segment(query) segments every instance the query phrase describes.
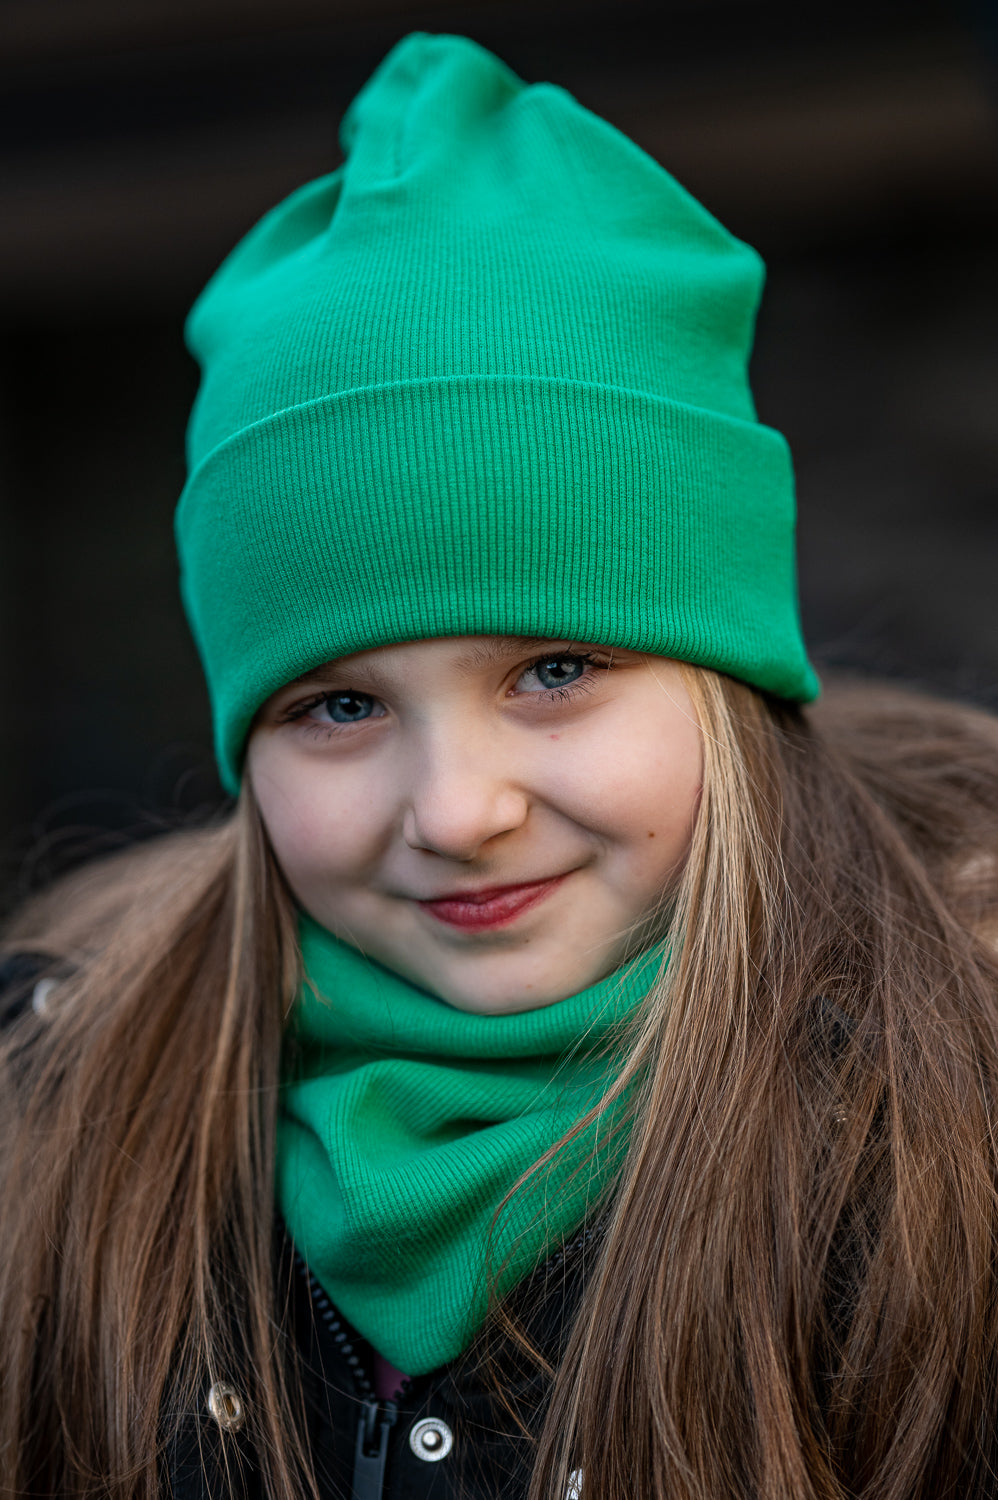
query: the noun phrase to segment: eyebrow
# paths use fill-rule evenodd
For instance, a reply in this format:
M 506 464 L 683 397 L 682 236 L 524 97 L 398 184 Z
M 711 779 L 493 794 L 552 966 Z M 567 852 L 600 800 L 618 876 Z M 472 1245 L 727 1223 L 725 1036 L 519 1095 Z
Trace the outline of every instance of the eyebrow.
M 558 639 L 554 636 L 525 636 L 501 635 L 488 638 L 472 647 L 455 662 L 456 670 L 463 672 L 470 672 L 500 663 L 507 658 L 523 651 L 535 649 Z
M 454 664 L 456 670 L 463 673 L 470 673 L 497 664 L 522 651 L 534 649 L 552 643 L 560 638 L 552 635 L 544 636 L 499 635 L 489 637 L 477 643 L 459 657 Z M 287 686 L 307 686 L 313 683 L 321 683 L 346 665 L 351 663 L 358 652 L 339 658 L 332 658 L 307 671 L 290 682 Z

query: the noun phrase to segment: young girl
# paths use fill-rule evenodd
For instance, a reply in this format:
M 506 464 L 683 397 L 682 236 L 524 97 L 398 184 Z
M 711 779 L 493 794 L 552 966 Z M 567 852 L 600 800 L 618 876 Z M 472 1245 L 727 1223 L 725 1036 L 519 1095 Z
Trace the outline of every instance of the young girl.
M 996 1495 L 998 961 L 998 730 L 983 715 L 894 693 L 817 696 L 795 609 L 792 476 L 784 440 L 756 422 L 745 375 L 762 265 L 637 147 L 552 85 L 526 86 L 473 42 L 413 34 L 388 56 L 345 116 L 343 168 L 291 196 L 246 236 L 195 306 L 188 334 L 204 370 L 177 524 L 185 601 L 211 686 L 219 761 L 236 810 L 214 828 L 175 835 L 68 879 L 19 916 L 7 941 L 0 1447 L 3 1494 L 659 1500 L 889 1500 Z

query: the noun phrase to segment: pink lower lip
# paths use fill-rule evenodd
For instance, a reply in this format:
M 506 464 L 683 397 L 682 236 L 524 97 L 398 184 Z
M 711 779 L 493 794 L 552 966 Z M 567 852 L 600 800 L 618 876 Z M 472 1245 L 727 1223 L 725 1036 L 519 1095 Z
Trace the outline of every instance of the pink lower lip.
M 480 931 L 506 925 L 547 897 L 567 876 L 561 875 L 548 880 L 501 888 L 466 897 L 453 897 L 430 901 L 419 901 L 419 906 L 438 919 L 452 926 L 471 931 Z

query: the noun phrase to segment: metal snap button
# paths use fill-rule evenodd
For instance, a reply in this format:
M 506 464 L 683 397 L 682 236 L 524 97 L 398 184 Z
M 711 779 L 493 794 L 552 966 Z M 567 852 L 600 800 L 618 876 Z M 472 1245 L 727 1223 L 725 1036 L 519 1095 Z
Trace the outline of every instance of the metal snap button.
M 231 1384 L 224 1382 L 216 1382 L 209 1389 L 207 1400 L 209 1413 L 223 1431 L 234 1432 L 241 1428 L 245 1419 L 244 1403 L 240 1395 Z
M 423 1461 L 434 1462 L 442 1460 L 452 1449 L 454 1440 L 452 1431 L 446 1422 L 436 1417 L 429 1417 L 416 1422 L 409 1434 L 409 1444 L 413 1453 Z
M 57 987 L 57 981 L 52 978 L 46 978 L 37 982 L 33 989 L 31 997 L 31 1008 L 36 1016 L 43 1017 L 48 1013 L 50 996 Z

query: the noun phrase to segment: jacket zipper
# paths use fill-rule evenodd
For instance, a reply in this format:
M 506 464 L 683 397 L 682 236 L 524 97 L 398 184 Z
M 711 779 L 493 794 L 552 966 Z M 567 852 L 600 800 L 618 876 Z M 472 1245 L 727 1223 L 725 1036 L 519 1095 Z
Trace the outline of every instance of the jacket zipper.
M 393 1402 L 370 1399 L 362 1403 L 356 1435 L 351 1500 L 382 1500 L 389 1434 L 397 1419 L 397 1409 Z
M 379 1400 L 365 1368 L 336 1309 L 300 1254 L 295 1250 L 295 1261 L 299 1271 L 306 1279 L 312 1303 L 329 1331 L 340 1355 L 348 1366 L 361 1401 L 356 1433 L 351 1500 L 383 1500 L 385 1472 L 390 1432 L 397 1420 L 398 1408 L 394 1402 Z M 596 1231 L 588 1224 L 570 1241 L 564 1244 L 545 1264 L 549 1267 L 555 1266 L 586 1244 Z M 412 1382 L 407 1378 L 397 1394 L 404 1396 Z M 577 1490 L 568 1492 L 574 1499 Z
M 330 1333 L 340 1355 L 348 1366 L 359 1395 L 365 1401 L 376 1399 L 373 1385 L 355 1349 L 336 1309 L 319 1283 L 297 1251 L 294 1256 L 300 1272 L 306 1280 L 312 1303 Z
M 395 1402 L 379 1400 L 365 1368 L 336 1309 L 297 1250 L 295 1260 L 299 1271 L 306 1279 L 312 1303 L 330 1333 L 340 1356 L 346 1363 L 361 1401 L 356 1430 L 351 1500 L 382 1500 L 390 1431 L 397 1421 L 398 1411 Z M 398 1394 L 404 1394 L 411 1382 L 406 1379 Z

